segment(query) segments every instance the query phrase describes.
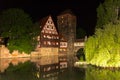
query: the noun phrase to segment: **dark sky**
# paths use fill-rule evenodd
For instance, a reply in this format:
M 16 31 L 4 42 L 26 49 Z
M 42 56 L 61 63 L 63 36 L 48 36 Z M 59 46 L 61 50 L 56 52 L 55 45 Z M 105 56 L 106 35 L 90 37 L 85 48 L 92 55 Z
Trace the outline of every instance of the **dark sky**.
M 22 9 L 30 15 L 34 21 L 40 20 L 42 18 L 49 15 L 50 13 L 54 18 L 58 15 L 63 11 L 67 9 L 71 9 L 74 14 L 76 15 L 77 19 L 77 23 L 78 23 L 77 27 L 81 27 L 82 28 L 86 31 L 88 35 L 90 35 L 94 33 L 94 29 L 96 22 L 97 17 L 95 16 L 97 15 L 96 12 L 96 8 L 98 7 L 100 0 L 0 0 L 0 11 L 2 11 L 9 8 L 20 8 Z

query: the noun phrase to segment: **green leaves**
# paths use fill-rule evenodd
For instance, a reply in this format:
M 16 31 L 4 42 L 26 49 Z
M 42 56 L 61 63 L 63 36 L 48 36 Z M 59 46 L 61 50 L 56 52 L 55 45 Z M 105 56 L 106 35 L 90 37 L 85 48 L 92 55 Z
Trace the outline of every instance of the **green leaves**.
M 5 37 L 9 37 L 9 41 L 8 45 L 9 43 L 8 47 L 11 51 L 15 50 L 19 50 L 21 52 L 23 51 L 28 53 L 32 50 L 33 50 L 32 42 L 33 40 L 32 41 L 33 36 L 30 34 L 33 33 L 32 27 L 33 29 L 33 24 L 31 19 L 29 15 L 22 10 L 20 9 L 15 8 L 11 8 L 11 9 L 6 10 L 1 13 L 0 16 L 0 28 L 1 36 L 5 38 Z
M 118 0 L 104 0 L 104 3 L 101 3 L 97 9 L 97 24 L 96 28 L 103 28 L 104 26 L 102 25 L 105 25 L 111 22 L 112 23 L 116 24 L 119 17 L 118 12 L 119 14 L 119 10 L 118 10 L 120 6 L 120 4 L 117 3 L 120 3 L 120 1 Z
M 103 29 L 96 29 L 96 31 L 95 35 L 92 36 L 88 38 L 87 42 L 85 42 L 85 54 L 87 62 L 89 62 L 91 64 L 103 67 L 120 67 L 120 23 L 116 24 L 109 24 L 105 25 Z

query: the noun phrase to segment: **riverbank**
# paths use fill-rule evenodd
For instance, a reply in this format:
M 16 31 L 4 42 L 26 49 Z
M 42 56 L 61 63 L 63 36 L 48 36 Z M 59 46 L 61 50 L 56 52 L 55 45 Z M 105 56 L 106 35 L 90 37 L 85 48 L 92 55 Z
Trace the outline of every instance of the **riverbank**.
M 74 63 L 74 67 L 85 68 L 87 68 L 88 64 L 86 61 L 82 61 L 84 62 L 76 62 Z
M 101 69 L 106 69 L 115 70 L 118 69 L 116 70 L 120 69 L 120 67 L 107 67 L 103 66 L 105 67 L 101 66 L 98 66 L 90 64 L 84 61 L 82 62 L 76 62 L 74 63 L 74 67 L 83 68 L 87 68 L 89 65 L 96 68 Z

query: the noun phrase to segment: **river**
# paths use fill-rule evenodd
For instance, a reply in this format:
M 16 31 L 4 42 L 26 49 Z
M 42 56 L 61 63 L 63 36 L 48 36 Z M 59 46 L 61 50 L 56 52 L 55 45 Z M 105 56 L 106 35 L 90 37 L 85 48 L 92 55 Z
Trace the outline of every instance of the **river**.
M 102 69 L 89 66 L 85 68 L 77 68 L 73 66 L 69 65 L 69 62 L 66 56 L 43 56 L 45 57 L 35 58 L 21 58 L 5 59 L 0 59 L 0 80 L 120 80 L 120 71 L 119 69 L 117 70 Z

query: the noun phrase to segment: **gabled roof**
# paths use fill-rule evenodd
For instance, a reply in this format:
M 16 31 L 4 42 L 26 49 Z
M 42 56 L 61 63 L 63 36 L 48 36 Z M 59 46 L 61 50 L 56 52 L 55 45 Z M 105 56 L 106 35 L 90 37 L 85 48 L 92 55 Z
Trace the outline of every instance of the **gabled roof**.
M 56 26 L 56 24 L 53 19 L 51 15 L 49 15 L 45 17 L 40 20 L 39 23 L 41 29 L 41 31 L 49 18 L 50 17 L 51 17 L 54 24 L 59 35 L 59 32 Z
M 49 14 L 49 16 L 42 18 L 39 22 L 39 24 L 41 29 L 42 31 L 42 29 L 50 16 Z

